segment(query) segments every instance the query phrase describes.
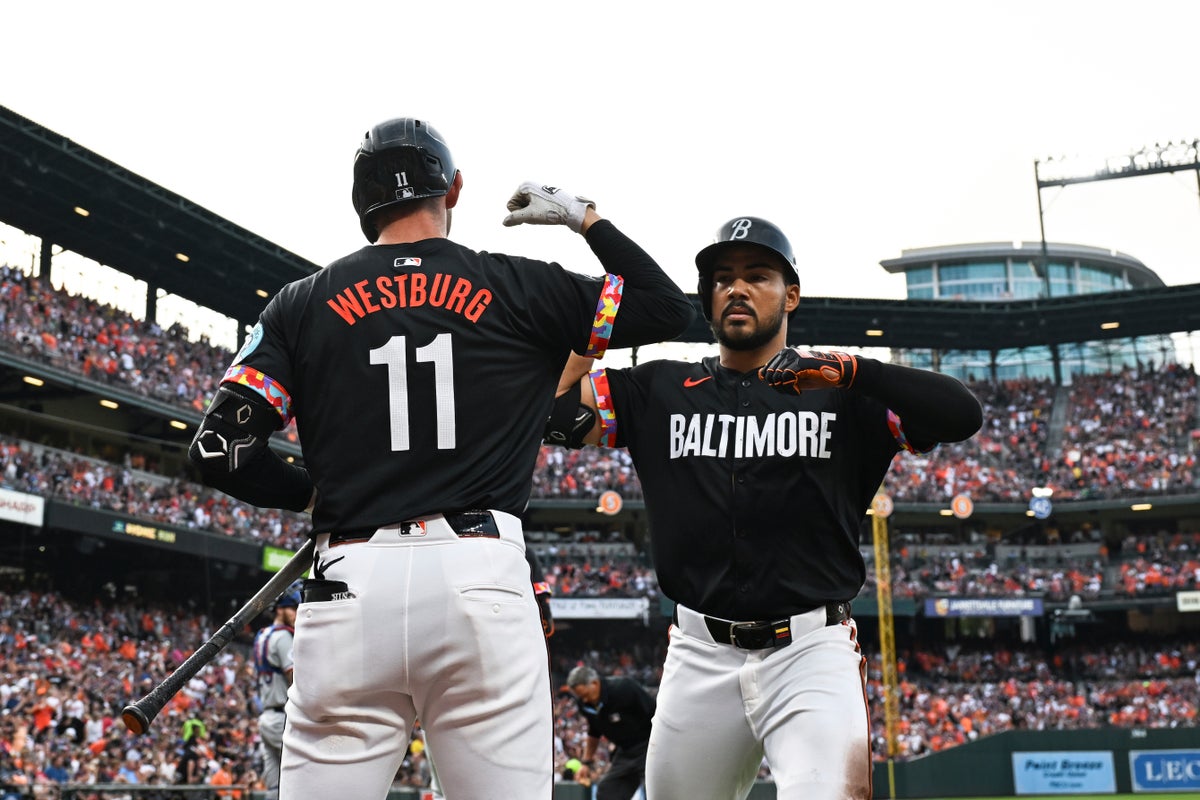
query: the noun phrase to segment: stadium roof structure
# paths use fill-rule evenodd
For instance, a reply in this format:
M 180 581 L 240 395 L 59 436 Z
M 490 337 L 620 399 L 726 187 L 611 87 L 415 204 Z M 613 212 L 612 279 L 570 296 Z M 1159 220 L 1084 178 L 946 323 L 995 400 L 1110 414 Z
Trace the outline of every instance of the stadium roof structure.
M 799 312 L 788 322 L 788 341 L 790 345 L 881 347 L 916 349 L 1001 351 L 1009 348 L 1083 342 L 1200 330 L 1200 283 L 1035 300 L 1007 301 L 895 300 L 818 297 L 802 297 Z M 697 317 L 678 341 L 715 341 L 697 303 Z
M 1133 288 L 1161 287 L 1165 284 L 1158 275 L 1134 256 L 1104 248 L 1085 245 L 1054 242 L 1047 242 L 1044 254 L 1041 242 L 984 242 L 967 244 L 945 245 L 907 249 L 897 258 L 883 260 L 879 263 L 889 273 L 902 274 L 913 268 L 929 266 L 934 263 L 947 264 L 1004 262 L 1008 260 L 1026 261 L 1036 265 L 1043 258 L 1057 262 L 1078 260 L 1090 266 L 1101 266 L 1118 274 L 1125 273 Z
M 287 283 L 318 271 L 320 266 L 284 249 L 0 105 L 0 219 L 24 231 L 243 322 L 255 321 L 268 299 Z M 803 296 L 800 311 L 789 323 L 790 344 L 993 351 L 1025 346 L 1091 341 L 1200 330 L 1200 283 L 1183 286 L 1155 286 L 1109 293 L 1024 301 L 886 300 Z M 714 339 L 693 295 L 698 316 L 679 341 L 710 342 Z
M 0 105 L 0 220 L 41 238 L 165 290 L 243 322 L 254 322 L 270 297 L 288 283 L 317 271 L 319 266 L 231 222 Z

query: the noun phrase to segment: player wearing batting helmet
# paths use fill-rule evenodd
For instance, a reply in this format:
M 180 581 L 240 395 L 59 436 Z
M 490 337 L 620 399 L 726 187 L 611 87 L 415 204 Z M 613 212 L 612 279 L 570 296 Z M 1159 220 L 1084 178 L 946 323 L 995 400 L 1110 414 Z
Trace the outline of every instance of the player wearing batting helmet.
M 369 128 L 354 159 L 351 200 L 368 245 L 283 288 L 270 302 L 224 377 L 191 446 L 190 456 L 209 484 L 255 505 L 312 511 L 316 561 L 295 628 L 294 659 L 298 679 L 288 695 L 279 793 L 289 800 L 341 797 L 383 800 L 403 757 L 415 721 L 419 716 L 448 797 L 550 798 L 553 768 L 552 698 L 543 630 L 518 516 L 528 503 L 543 427 L 568 353 L 590 354 L 672 338 L 688 327 L 693 311 L 688 299 L 646 252 L 598 215 L 593 202 L 559 187 L 525 182 L 510 198 L 504 224 L 562 225 L 583 236 L 608 274 L 590 278 L 549 262 L 469 249 L 449 239 L 451 213 L 463 196 L 464 181 L 444 136 L 425 120 L 398 117 Z M 270 435 L 294 419 L 302 433 L 305 467 L 289 464 L 267 447 Z
M 253 643 L 253 652 L 260 711 L 258 722 L 263 760 L 262 778 L 266 787 L 268 800 L 277 800 L 287 693 L 293 679 L 293 637 L 297 609 L 301 601 L 302 580 L 289 585 L 275 602 L 273 623 L 258 630 Z
M 628 448 L 643 487 L 651 531 L 652 554 L 661 588 L 677 605 L 647 756 L 647 795 L 655 800 L 746 797 L 765 755 L 781 800 L 835 800 L 871 797 L 871 757 L 862 658 L 849 605 L 866 580 L 858 539 L 867 508 L 896 453 L 969 438 L 981 425 L 981 406 L 968 389 L 951 377 L 843 353 L 786 347 L 787 320 L 800 304 L 799 279 L 790 243 L 776 225 L 749 215 L 722 224 L 715 242 L 698 253 L 700 301 L 719 345 L 719 355 L 696 363 L 661 360 L 626 369 L 589 370 L 591 359 L 572 359 L 559 387 L 580 387 L 584 415 L 555 412 L 550 420 L 586 419 L 549 434 L 548 439 Z M 575 408 L 577 402 L 564 391 L 557 404 Z

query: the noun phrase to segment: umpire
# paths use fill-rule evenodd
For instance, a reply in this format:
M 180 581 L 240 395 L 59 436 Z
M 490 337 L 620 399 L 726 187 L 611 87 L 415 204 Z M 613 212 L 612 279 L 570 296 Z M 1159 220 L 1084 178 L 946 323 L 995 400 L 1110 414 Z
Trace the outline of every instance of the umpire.
M 590 769 L 601 737 L 606 738 L 613 747 L 609 769 L 596 787 L 595 800 L 629 800 L 644 781 L 647 748 L 656 706 L 654 698 L 635 680 L 619 677 L 603 678 L 590 666 L 578 666 L 569 673 L 566 684 L 574 696 L 579 710 L 587 721 L 588 733 L 581 762 Z

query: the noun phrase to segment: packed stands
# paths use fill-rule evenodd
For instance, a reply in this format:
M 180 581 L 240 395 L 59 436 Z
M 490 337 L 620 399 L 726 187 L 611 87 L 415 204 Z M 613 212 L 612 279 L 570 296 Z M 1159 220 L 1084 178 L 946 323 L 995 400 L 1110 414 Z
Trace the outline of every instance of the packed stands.
M 984 407 L 985 427 L 967 442 L 944 445 L 925 455 L 898 454 L 884 486 L 896 502 L 947 502 L 957 494 L 967 494 L 977 502 L 1027 502 L 1033 486 L 1049 486 L 1058 500 L 1108 498 L 1123 494 L 1154 495 L 1200 491 L 1194 448 L 1200 434 L 1195 370 L 1174 363 L 1137 369 L 1125 368 L 1114 374 L 1077 376 L 1064 393 L 1047 380 L 1024 379 L 970 383 Z M 48 287 L 20 271 L 0 265 L 0 347 L 33 363 L 46 363 L 93 380 L 203 412 L 233 354 L 200 341 L 192 342 L 179 324 L 163 330 L 109 306 Z M 641 499 L 641 488 L 627 452 L 596 448 L 574 451 L 545 446 L 539 456 L 533 479 L 534 499 L 593 499 L 613 489 L 627 499 Z M 1056 427 L 1054 404 L 1067 404 Z M 296 442 L 294 426 L 281 434 Z

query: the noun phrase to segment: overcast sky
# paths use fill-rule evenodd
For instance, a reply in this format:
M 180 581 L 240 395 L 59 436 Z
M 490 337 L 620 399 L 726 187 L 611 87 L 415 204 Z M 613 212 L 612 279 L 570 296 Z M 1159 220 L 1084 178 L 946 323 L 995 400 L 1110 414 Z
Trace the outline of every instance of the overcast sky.
M 599 272 L 584 243 L 564 228 L 502 228 L 505 200 L 524 178 L 564 186 L 595 199 L 599 211 L 645 246 L 683 287 L 694 290 L 693 254 L 732 216 L 756 213 L 784 226 L 798 252 L 807 296 L 904 297 L 904 281 L 878 266 L 907 248 L 982 241 L 1039 240 L 1034 160 L 1051 155 L 1113 156 L 1156 142 L 1200 138 L 1196 75 L 1200 2 L 1115 2 L 696 2 L 363 2 L 323 5 L 273 2 L 107 3 L 8 3 L 0 30 L 0 103 L 157 183 L 313 261 L 324 263 L 364 244 L 349 200 L 351 159 L 366 128 L 388 116 L 424 116 L 447 137 L 466 182 L 452 236 L 470 247 L 547 258 L 582 272 Z M 1140 259 L 1170 284 L 1200 282 L 1200 203 L 1195 172 L 1044 190 L 1047 239 L 1116 249 Z

